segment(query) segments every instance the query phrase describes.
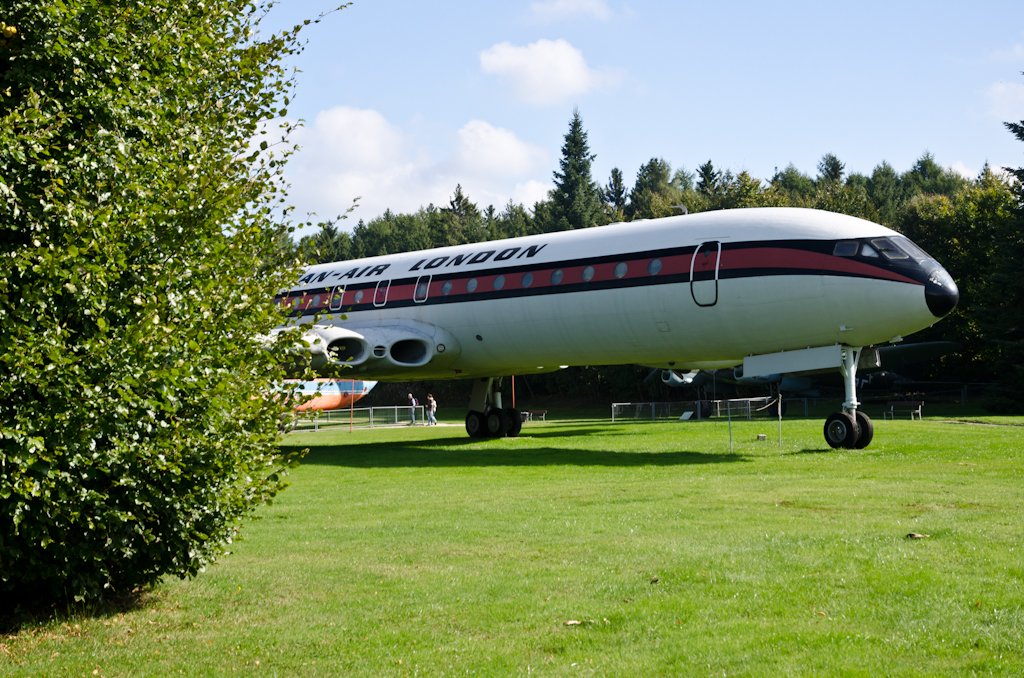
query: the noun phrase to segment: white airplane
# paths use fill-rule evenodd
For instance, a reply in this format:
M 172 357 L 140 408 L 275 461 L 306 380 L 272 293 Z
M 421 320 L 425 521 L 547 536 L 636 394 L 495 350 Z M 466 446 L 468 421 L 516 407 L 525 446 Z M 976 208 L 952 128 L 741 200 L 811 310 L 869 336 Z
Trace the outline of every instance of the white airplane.
M 465 429 L 473 437 L 516 435 L 522 423 L 518 413 L 501 405 L 500 377 L 553 371 L 571 365 L 610 365 L 631 363 L 682 371 L 740 366 L 745 377 L 840 370 L 844 377 L 846 401 L 824 424 L 825 439 L 831 447 L 865 447 L 873 437 L 873 422 L 857 408 L 856 369 L 878 365 L 874 345 L 895 342 L 936 322 L 954 308 L 960 296 L 955 282 L 937 262 L 899 233 L 865 220 L 829 212 L 791 208 L 758 208 L 708 212 L 310 266 L 295 286 L 277 297 L 290 315 L 286 327 L 315 322 L 300 344 L 319 374 L 391 381 L 463 378 L 475 379 Z

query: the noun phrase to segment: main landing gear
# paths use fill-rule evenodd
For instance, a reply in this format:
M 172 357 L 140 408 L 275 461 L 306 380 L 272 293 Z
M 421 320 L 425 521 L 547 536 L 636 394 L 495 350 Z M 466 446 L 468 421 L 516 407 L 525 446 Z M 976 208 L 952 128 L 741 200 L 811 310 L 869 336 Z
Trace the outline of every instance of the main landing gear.
M 841 448 L 862 449 L 868 446 L 873 438 L 873 423 L 867 415 L 857 409 L 859 403 L 856 397 L 856 371 L 862 348 L 843 347 L 843 364 L 840 370 L 844 377 L 846 399 L 843 405 L 843 411 L 831 415 L 827 418 L 824 428 L 825 441 L 833 448 Z
M 521 432 L 522 418 L 517 409 L 503 408 L 500 390 L 500 378 L 481 378 L 474 381 L 473 392 L 471 397 L 470 410 L 466 418 L 466 431 L 473 438 L 499 437 L 516 437 Z

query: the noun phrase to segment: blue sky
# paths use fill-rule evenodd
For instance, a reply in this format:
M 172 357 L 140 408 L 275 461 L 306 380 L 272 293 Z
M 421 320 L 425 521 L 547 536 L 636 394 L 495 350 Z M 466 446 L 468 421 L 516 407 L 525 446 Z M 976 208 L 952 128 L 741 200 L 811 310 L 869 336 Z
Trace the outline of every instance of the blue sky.
M 325 219 L 344 211 L 357 195 L 362 198 L 346 227 L 385 211 L 409 212 L 429 203 L 446 205 L 457 183 L 480 208 L 515 201 L 530 207 L 549 190 L 573 108 L 578 106 L 589 137 L 595 179 L 605 184 L 613 167 L 621 168 L 630 186 L 640 166 L 654 156 L 691 171 L 710 158 L 717 167 L 766 179 L 789 163 L 813 176 L 822 154 L 833 152 L 854 172 L 868 173 L 883 159 L 902 172 L 927 150 L 941 163 L 973 177 L 985 164 L 1024 166 L 1024 147 L 1001 124 L 1024 119 L 1024 33 L 1019 1 L 937 2 L 863 0 L 853 3 L 735 1 L 730 3 L 592 0 L 525 0 L 520 2 L 359 0 L 303 31 L 308 48 L 288 63 L 301 70 L 289 115 L 306 121 L 295 137 L 303 149 L 289 162 L 287 174 L 298 215 L 313 212 Z M 264 22 L 265 29 L 289 26 L 332 7 L 326 0 L 283 0 Z

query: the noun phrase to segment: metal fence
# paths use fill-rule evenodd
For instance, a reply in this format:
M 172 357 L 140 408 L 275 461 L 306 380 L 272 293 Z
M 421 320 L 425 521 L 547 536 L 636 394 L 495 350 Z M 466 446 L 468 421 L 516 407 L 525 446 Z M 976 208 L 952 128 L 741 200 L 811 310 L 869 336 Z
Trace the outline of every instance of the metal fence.
M 691 420 L 696 421 L 724 417 L 750 420 L 756 418 L 778 418 L 777 398 L 761 397 L 721 400 L 704 400 L 664 402 L 616 403 L 611 404 L 612 421 L 645 421 Z M 803 401 L 806 413 L 807 403 L 806 399 L 796 399 Z
M 348 427 L 371 428 L 375 427 L 409 425 L 410 421 L 410 407 L 406 405 L 381 407 L 343 409 L 324 411 L 316 411 L 304 413 L 297 418 L 291 431 L 315 431 Z M 420 405 L 415 408 L 416 412 L 416 425 L 426 424 L 424 405 Z

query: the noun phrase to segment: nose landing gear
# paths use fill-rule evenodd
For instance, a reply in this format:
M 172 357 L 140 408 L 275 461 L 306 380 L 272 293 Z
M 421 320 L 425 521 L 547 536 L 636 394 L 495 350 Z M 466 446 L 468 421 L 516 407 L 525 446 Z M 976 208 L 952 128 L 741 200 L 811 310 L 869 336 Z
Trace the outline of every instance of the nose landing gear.
M 517 437 L 522 427 L 522 416 L 516 409 L 502 407 L 499 378 L 482 378 L 474 381 L 469 412 L 466 419 L 466 431 L 473 438 L 496 437 Z
M 840 369 L 844 377 L 846 399 L 843 404 L 843 411 L 829 415 L 824 427 L 825 441 L 833 448 L 863 449 L 873 440 L 873 423 L 867 415 L 857 409 L 859 405 L 856 396 L 856 371 L 862 348 L 843 347 L 843 364 Z

